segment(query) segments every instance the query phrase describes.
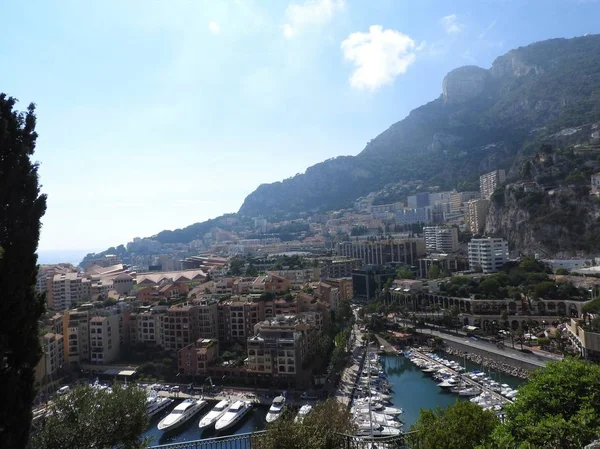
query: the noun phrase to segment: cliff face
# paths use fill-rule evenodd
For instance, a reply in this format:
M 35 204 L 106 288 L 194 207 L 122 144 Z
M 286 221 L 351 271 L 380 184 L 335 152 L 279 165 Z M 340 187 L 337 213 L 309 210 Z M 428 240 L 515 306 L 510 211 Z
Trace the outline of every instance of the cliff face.
M 507 238 L 511 247 L 526 255 L 538 254 L 548 257 L 578 257 L 596 255 L 600 248 L 600 200 L 595 196 L 590 194 L 590 176 L 600 170 L 600 147 L 589 131 L 596 125 L 588 125 L 588 132 L 572 133 L 571 138 L 580 133 L 580 143 L 569 145 L 557 151 L 545 146 L 532 157 L 523 161 L 516 171 L 521 181 L 508 184 L 504 189 L 494 193 L 486 223 L 486 234 Z
M 476 182 L 481 172 L 498 168 L 510 170 L 519 159 L 525 143 L 542 140 L 561 128 L 576 126 L 600 120 L 600 35 L 568 39 L 553 39 L 513 50 L 498 58 L 489 70 L 471 66 L 458 68 L 447 75 L 442 84 L 442 94 L 435 100 L 414 110 L 403 120 L 393 125 L 370 142 L 358 156 L 336 158 L 309 168 L 305 173 L 277 183 L 262 185 L 246 198 L 239 212 L 247 216 L 281 214 L 333 209 L 349 206 L 357 198 L 401 180 L 421 179 L 426 184 L 452 189 L 460 182 Z

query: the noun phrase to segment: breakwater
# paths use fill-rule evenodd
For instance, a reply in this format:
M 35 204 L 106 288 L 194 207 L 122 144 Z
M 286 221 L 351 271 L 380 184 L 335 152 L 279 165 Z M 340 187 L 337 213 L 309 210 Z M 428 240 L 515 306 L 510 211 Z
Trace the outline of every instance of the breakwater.
M 529 376 L 529 370 L 516 366 L 512 363 L 509 363 L 497 360 L 487 357 L 447 346 L 444 350 L 447 353 L 461 358 L 465 358 L 470 361 L 486 368 L 505 373 L 518 378 L 527 379 Z

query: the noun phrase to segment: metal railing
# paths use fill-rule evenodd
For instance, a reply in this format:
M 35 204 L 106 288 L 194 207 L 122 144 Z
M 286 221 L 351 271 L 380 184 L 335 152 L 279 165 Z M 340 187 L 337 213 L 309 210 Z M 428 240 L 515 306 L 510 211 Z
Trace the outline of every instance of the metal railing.
M 217 437 L 200 440 L 167 444 L 163 445 L 152 446 L 148 449 L 250 449 L 254 448 L 258 449 L 260 446 L 260 440 L 266 435 L 267 431 L 258 431 L 260 432 L 247 433 L 221 437 Z
M 184 442 L 153 446 L 148 449 L 261 449 L 261 440 L 265 442 L 265 437 L 268 431 L 258 431 L 260 432 L 247 433 L 236 435 Z M 339 434 L 336 439 L 337 443 L 333 449 L 372 449 L 375 447 L 378 449 L 405 449 L 407 448 L 404 436 L 376 437 L 372 438 L 368 437 L 359 437 Z

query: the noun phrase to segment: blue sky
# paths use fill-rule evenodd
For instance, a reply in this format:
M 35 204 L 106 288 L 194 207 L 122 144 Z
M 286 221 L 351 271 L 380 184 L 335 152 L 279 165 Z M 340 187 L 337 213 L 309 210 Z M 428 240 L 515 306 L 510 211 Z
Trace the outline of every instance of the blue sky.
M 37 104 L 39 141 L 35 157 L 40 163 L 41 184 L 49 197 L 40 244 L 41 249 L 100 249 L 234 211 L 259 184 L 287 178 L 324 159 L 361 152 L 366 142 L 408 114 L 410 110 L 440 95 L 443 76 L 454 67 L 470 64 L 489 67 L 494 58 L 517 46 L 553 37 L 569 37 L 598 32 L 600 2 L 589 0 L 479 0 L 475 1 L 341 0 L 282 1 L 222 0 L 106 0 L 93 2 L 74 0 L 7 1 L 0 3 L 4 31 L 0 36 L 0 90 L 18 98 L 23 110 L 31 100 Z

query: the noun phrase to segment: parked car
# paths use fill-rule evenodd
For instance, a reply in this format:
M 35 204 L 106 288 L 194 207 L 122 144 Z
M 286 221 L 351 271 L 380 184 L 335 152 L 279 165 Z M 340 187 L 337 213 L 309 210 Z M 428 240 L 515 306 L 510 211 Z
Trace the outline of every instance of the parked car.
M 180 387 L 178 386 L 175 386 L 171 387 L 169 391 L 173 393 L 177 393 L 180 392 Z

